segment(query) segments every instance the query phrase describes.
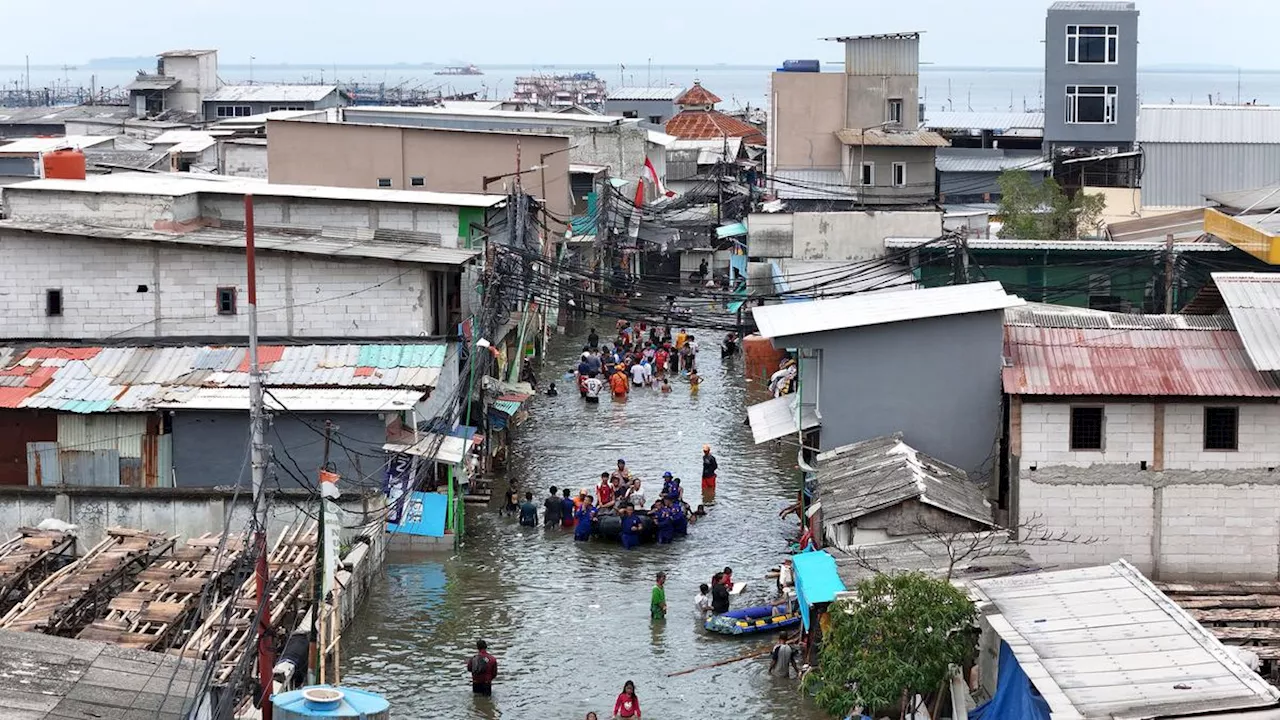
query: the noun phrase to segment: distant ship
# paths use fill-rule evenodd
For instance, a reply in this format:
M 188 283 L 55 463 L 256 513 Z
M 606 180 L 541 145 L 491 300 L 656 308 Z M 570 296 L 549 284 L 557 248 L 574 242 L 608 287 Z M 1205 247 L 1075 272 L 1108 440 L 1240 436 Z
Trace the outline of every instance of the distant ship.
M 441 76 L 477 76 L 485 74 L 474 64 L 469 64 L 464 66 L 449 66 L 435 72 L 434 75 Z

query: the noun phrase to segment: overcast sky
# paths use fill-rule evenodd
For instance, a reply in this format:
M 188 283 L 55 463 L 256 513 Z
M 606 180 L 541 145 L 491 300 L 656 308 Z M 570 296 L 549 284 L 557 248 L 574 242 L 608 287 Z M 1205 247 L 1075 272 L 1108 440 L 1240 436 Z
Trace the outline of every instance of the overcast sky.
M 642 63 L 651 57 L 654 64 L 775 64 L 786 58 L 838 59 L 833 47 L 815 39 L 820 36 L 923 29 L 921 60 L 939 65 L 1040 66 L 1044 58 L 1041 40 L 1047 0 L 739 0 L 728 2 L 665 2 L 581 0 L 132 0 L 122 3 L 86 0 L 0 1 L 0 25 L 30 30 L 6 33 L 0 48 L 0 64 L 21 64 L 28 53 L 33 64 L 62 64 L 109 56 L 144 56 L 179 47 L 217 47 L 223 64 L 281 62 L 321 64 L 466 61 L 481 64 L 585 64 Z M 1276 28 L 1280 26 L 1280 3 L 1273 0 L 1140 0 L 1140 65 L 1197 64 L 1263 69 L 1280 67 L 1275 55 Z

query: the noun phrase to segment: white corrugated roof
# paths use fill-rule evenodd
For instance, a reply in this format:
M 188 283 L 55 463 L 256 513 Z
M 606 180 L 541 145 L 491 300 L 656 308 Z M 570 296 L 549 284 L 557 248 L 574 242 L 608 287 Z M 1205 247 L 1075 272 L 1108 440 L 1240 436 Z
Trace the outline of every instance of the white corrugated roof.
M 972 581 L 981 610 L 996 633 L 1009 645 L 1019 665 L 1048 704 L 1053 720 L 1098 720 L 1120 718 L 1131 720 L 1270 707 L 1280 701 L 1280 692 L 1243 664 L 1214 637 L 1124 560 L 1107 566 L 1028 574 Z
M 671 86 L 669 87 L 623 87 L 608 91 L 607 100 L 668 100 L 673 101 L 685 91 L 682 87 Z
M 216 144 L 218 137 L 234 135 L 233 131 L 225 130 L 208 131 L 188 130 L 170 130 L 158 136 L 149 142 L 154 146 L 165 145 L 172 145 L 167 149 L 171 152 L 202 152 Z
M 1212 273 L 1212 280 L 1234 322 L 1251 362 L 1257 371 L 1280 371 L 1280 274 L 1240 272 L 1236 273 Z
M 453 436 L 442 436 L 432 433 L 426 433 L 419 436 L 418 442 L 413 444 L 391 443 L 383 445 L 383 451 L 428 457 L 442 463 L 449 464 L 460 464 L 465 456 L 468 441 L 462 438 Z
M 1023 305 L 1024 300 L 1006 293 L 998 281 L 886 293 L 859 293 L 843 298 L 753 307 L 752 312 L 762 335 L 768 339 L 928 318 L 998 310 Z
M 390 412 L 411 409 L 424 395 L 423 391 L 398 389 L 299 388 L 273 388 L 264 401 L 268 409 L 301 412 L 340 411 L 358 412 Z M 249 410 L 249 388 L 186 388 L 167 393 L 165 401 L 156 403 L 155 407 L 166 409 Z
M 472 108 L 451 108 L 412 106 L 360 106 L 345 108 L 345 115 L 349 118 L 356 119 L 362 114 L 373 114 L 393 116 L 397 114 L 465 118 L 495 118 L 526 121 L 531 124 L 541 122 L 551 125 L 573 125 L 606 126 L 619 125 L 639 122 L 616 116 L 567 114 L 550 112 L 531 112 L 494 109 Z
M 1008 151 L 998 148 L 938 148 L 935 163 L 938 172 L 970 172 L 979 173 L 986 172 L 997 173 L 1010 170 L 1017 170 L 1029 172 L 1046 172 L 1052 169 L 1052 163 L 1033 151 Z
M 1143 105 L 1140 109 L 1137 127 L 1137 142 L 1142 143 L 1216 143 L 1239 144 L 1280 144 L 1280 107 L 1204 105 Z
M 6 143 L 0 140 L 0 154 L 19 153 L 39 153 L 68 148 L 88 148 L 112 142 L 114 138 L 110 136 L 89 136 L 71 135 L 73 136 L 21 138 Z
M 1003 131 L 1011 129 L 1044 129 L 1044 112 L 983 112 L 943 111 L 928 114 L 921 126 L 926 129 L 975 130 L 992 130 Z
M 7 189 L 155 195 L 180 196 L 195 193 L 205 193 L 338 200 L 403 203 L 468 207 L 492 207 L 505 201 L 505 195 L 357 188 L 346 188 L 280 184 L 242 178 L 233 179 L 177 173 L 114 173 L 105 175 L 91 176 L 84 180 L 42 179 L 11 185 Z
M 813 408 L 804 407 L 801 423 L 797 426 L 797 407 L 798 395 L 790 394 L 752 405 L 748 407 L 748 419 L 755 443 L 759 444 L 797 433 L 801 427 L 808 429 L 820 426 L 820 421 Z
M 336 85 L 289 85 L 285 84 L 269 85 L 256 84 L 254 85 L 226 85 L 203 99 L 207 102 L 319 102 L 338 89 Z
M 1165 249 L 1165 240 L 1140 241 L 1084 240 L 1050 240 L 1002 238 L 970 238 L 965 241 L 969 249 L 996 250 L 1050 250 L 1116 252 L 1147 252 Z M 1225 243 L 1214 241 L 1201 242 L 1195 239 L 1175 241 L 1174 252 L 1230 252 L 1233 248 Z M 883 245 L 889 249 L 907 249 L 919 247 L 933 242 L 933 238 L 886 238 Z

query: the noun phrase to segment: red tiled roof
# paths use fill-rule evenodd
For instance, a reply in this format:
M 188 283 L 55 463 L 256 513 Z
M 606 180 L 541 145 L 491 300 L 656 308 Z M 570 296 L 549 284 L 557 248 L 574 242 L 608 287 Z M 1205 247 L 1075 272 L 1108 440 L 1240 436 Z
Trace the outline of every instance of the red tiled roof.
M 1004 329 L 1004 353 L 1012 364 L 1002 370 L 1003 390 L 1012 395 L 1094 396 L 1280 397 L 1280 385 L 1272 375 L 1254 370 L 1238 333 L 1230 330 L 1133 330 L 1030 327 L 1006 325 Z
M 759 129 L 748 123 L 715 110 L 684 110 L 666 122 L 665 133 L 681 139 L 716 139 L 724 137 L 741 137 L 745 143 L 756 145 L 766 145 L 766 139 Z
M 719 97 L 702 87 L 696 80 L 693 86 L 676 98 L 674 104 L 678 106 L 691 105 L 713 105 L 721 101 Z

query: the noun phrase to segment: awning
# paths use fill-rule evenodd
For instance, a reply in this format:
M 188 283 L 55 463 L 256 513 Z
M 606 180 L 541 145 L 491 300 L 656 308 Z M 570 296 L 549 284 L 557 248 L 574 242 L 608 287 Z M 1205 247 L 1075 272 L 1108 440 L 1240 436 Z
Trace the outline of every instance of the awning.
M 733 237 L 744 236 L 748 234 L 747 226 L 742 221 L 730 223 L 717 227 L 716 232 L 718 238 L 723 239 Z
M 804 628 L 810 628 L 810 606 L 833 601 L 838 593 L 846 591 L 846 587 L 839 577 L 835 559 L 824 551 L 817 550 L 797 554 L 792 557 L 795 573 L 796 591 Z
M 421 390 L 366 388 L 273 388 L 264 398 L 264 403 L 269 409 L 302 412 L 392 412 L 410 409 L 426 394 Z M 167 409 L 200 410 L 247 410 L 249 406 L 249 392 L 247 388 L 184 388 L 168 391 L 161 402 L 156 403 L 156 407 Z
M 799 400 L 796 394 L 789 394 L 747 407 L 748 417 L 755 443 L 758 444 L 795 434 L 801 429 L 810 429 L 821 425 L 814 409 L 805 407 L 801 426 L 797 428 L 795 403 Z
M 434 433 L 428 433 L 420 436 L 418 442 L 413 444 L 393 443 L 386 443 L 382 449 L 389 452 L 420 456 L 442 463 L 454 465 L 461 464 L 465 456 L 468 440 L 458 437 L 444 436 Z

